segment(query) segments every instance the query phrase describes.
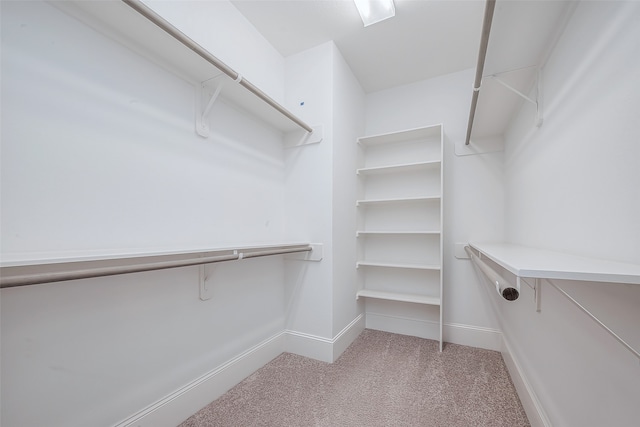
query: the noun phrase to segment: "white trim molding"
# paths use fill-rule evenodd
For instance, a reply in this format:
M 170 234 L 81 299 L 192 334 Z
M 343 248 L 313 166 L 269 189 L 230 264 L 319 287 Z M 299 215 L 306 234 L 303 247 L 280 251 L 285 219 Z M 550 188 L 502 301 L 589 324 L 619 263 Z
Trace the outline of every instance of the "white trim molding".
M 496 329 L 491 328 L 460 324 L 448 323 L 444 323 L 444 341 L 451 343 L 479 348 L 490 350 L 498 351 L 502 350 L 503 335 L 501 331 Z
M 202 408 L 219 397 L 253 373 L 284 352 L 289 352 L 331 363 L 347 348 L 364 329 L 364 315 L 360 314 L 332 339 L 325 338 L 293 331 L 282 331 L 254 346 L 216 368 L 199 377 L 177 390 L 118 423 L 113 427 L 175 427 Z
M 502 355 L 518 395 L 532 427 L 553 427 L 548 418 L 544 409 L 520 365 L 507 340 L 503 336 L 502 345 Z
M 113 427 L 174 427 L 220 396 L 257 370 L 268 363 L 283 352 L 285 340 L 285 332 L 280 332 L 242 353 L 163 398 L 117 424 Z
M 439 332 L 439 323 L 434 321 L 373 313 L 366 313 L 366 327 L 372 329 L 429 339 L 438 340 Z M 449 323 L 443 323 L 443 339 L 445 343 L 450 343 L 497 351 L 502 351 L 502 332 L 496 329 L 461 324 Z
M 290 330 L 286 330 L 285 351 L 329 363 L 334 362 L 342 353 L 365 328 L 365 316 L 362 313 L 344 328 L 332 339 Z

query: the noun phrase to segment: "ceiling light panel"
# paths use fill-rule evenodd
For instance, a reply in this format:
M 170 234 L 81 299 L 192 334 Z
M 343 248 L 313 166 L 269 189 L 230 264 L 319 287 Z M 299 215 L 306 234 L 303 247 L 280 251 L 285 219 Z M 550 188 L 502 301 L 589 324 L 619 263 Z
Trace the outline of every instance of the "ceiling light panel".
M 395 8 L 393 0 L 354 0 L 356 6 L 361 17 L 365 27 L 382 21 L 395 16 Z

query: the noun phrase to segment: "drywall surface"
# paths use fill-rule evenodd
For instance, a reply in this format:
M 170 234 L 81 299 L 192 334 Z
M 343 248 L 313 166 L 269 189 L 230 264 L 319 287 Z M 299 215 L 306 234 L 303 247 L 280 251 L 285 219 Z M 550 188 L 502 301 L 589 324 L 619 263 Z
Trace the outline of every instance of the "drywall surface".
M 290 106 L 293 113 L 313 126 L 322 125 L 324 130 L 324 138 L 319 144 L 285 149 L 286 173 L 286 196 L 285 201 L 286 231 L 290 236 L 297 235 L 309 241 L 324 243 L 324 258 L 322 262 L 301 266 L 299 262 L 288 262 L 287 270 L 288 296 L 287 328 L 320 339 L 332 339 L 332 272 L 333 254 L 332 231 L 332 160 L 333 152 L 332 87 L 332 43 L 326 43 L 317 47 L 286 58 L 286 105 Z
M 337 356 L 332 350 L 337 335 L 360 314 L 355 299 L 355 169 L 357 150 L 355 139 L 364 126 L 364 93 L 332 41 L 286 58 L 286 104 L 292 112 L 313 126 L 322 125 L 324 139 L 318 144 L 285 149 L 286 175 L 286 233 L 314 242 L 323 242 L 325 259 L 320 263 L 302 265 L 295 261 L 287 261 L 287 330 L 305 341 L 305 345 L 289 350 L 330 362 Z M 317 352 L 315 347 L 325 349 Z
M 355 201 L 357 197 L 357 182 L 354 169 L 358 162 L 359 151 L 355 140 L 364 133 L 365 93 L 337 48 L 333 45 L 333 117 L 334 129 L 333 152 L 333 239 L 334 247 L 333 280 L 333 337 L 337 335 L 363 311 L 363 305 L 358 306 L 355 299 L 356 285 L 356 241 L 355 237 L 356 223 Z
M 203 139 L 194 133 L 194 86 L 69 17 L 45 2 L 2 2 L 2 255 L 19 253 L 30 258 L 46 253 L 181 249 L 264 243 L 281 240 L 284 235 L 285 168 L 281 134 L 224 103 L 214 105 L 211 138 Z M 209 268 L 209 281 L 214 297 L 206 302 L 198 298 L 198 268 L 188 268 L 1 290 L 1 330 L 2 426 L 65 426 L 114 425 L 285 329 L 284 264 L 280 256 L 218 265 Z
M 455 154 L 454 144 L 464 140 L 470 103 L 473 69 L 371 94 L 366 97 L 366 134 L 371 135 L 443 123 L 444 134 L 444 288 L 443 299 L 444 303 L 445 341 L 496 349 L 496 326 L 490 306 L 482 301 L 487 297 L 483 285 L 477 282 L 474 271 L 468 260 L 459 260 L 454 257 L 454 243 L 475 240 L 500 240 L 503 235 L 503 173 L 502 152 L 460 157 Z M 426 331 L 430 321 L 436 318 L 437 313 L 430 313 L 428 308 L 403 303 L 397 310 L 397 314 L 389 313 L 389 324 L 400 317 L 412 323 L 418 323 L 418 331 Z M 384 314 L 385 306 L 377 302 L 367 302 L 367 313 Z
M 514 243 L 622 262 L 640 263 L 640 167 L 640 147 L 638 143 L 640 108 L 640 44 L 640 5 L 636 2 L 580 2 L 544 70 L 544 124 L 538 131 L 532 126 L 534 113 L 525 106 L 506 137 L 505 168 L 507 239 Z M 543 283 L 542 312 L 536 314 L 528 286 L 516 304 L 497 303 L 501 312 L 505 336 L 552 424 L 558 426 L 635 426 L 640 416 L 640 368 L 638 360 L 555 290 Z M 630 344 L 640 351 L 640 286 L 556 281 Z

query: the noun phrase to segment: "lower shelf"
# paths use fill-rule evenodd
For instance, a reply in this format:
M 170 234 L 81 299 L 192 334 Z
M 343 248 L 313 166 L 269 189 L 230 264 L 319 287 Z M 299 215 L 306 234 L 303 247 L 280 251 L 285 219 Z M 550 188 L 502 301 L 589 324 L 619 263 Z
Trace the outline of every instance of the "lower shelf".
M 420 295 L 395 293 L 389 292 L 370 290 L 362 289 L 356 293 L 356 299 L 363 297 L 404 302 L 416 303 L 430 305 L 440 306 L 441 302 L 440 298 Z

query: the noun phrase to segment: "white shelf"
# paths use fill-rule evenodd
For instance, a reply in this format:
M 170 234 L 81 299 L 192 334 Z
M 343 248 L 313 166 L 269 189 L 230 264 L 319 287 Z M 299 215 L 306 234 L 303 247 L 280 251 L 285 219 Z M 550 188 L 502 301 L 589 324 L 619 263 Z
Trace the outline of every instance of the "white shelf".
M 98 255 L 95 253 L 82 256 L 72 256 L 49 258 L 16 259 L 12 261 L 3 260 L 1 269 L 0 288 L 4 288 L 61 282 L 65 281 L 143 272 L 173 268 L 191 267 L 214 263 L 277 255 L 295 255 L 295 259 L 306 261 L 320 261 L 322 257 L 322 244 L 281 244 L 237 247 L 229 248 L 211 248 L 183 251 L 167 251 L 109 254 Z M 206 287 L 201 275 L 201 298 L 205 298 Z
M 394 198 L 384 199 L 377 199 L 359 200 L 356 202 L 356 206 L 377 205 L 399 203 L 410 203 L 417 202 L 434 201 L 438 201 L 442 198 L 439 196 L 422 196 L 420 197 Z
M 372 267 L 395 268 L 406 269 L 429 270 L 439 270 L 441 269 L 440 265 L 413 264 L 404 264 L 394 263 L 378 262 L 362 261 L 358 261 L 356 267 L 358 268 L 362 266 L 365 267 Z
M 578 2 L 550 1 L 531 2 L 524 8 L 520 2 L 503 1 L 496 7 L 490 29 L 489 43 L 484 64 L 483 77 L 472 126 L 471 142 L 480 147 L 491 148 L 490 141 L 499 141 L 503 146 L 503 136 L 511 121 L 513 111 L 519 108 L 524 99 L 490 77 L 495 76 L 522 93 L 528 94 L 536 84 L 538 66 L 544 67 L 545 58 L 556 43 Z
M 220 97 L 239 106 L 249 113 L 284 132 L 299 130 L 302 128 L 280 111 L 290 112 L 274 100 L 267 96 L 268 102 L 260 98 L 249 90 L 229 77 L 216 67 L 126 4 L 121 1 L 53 1 L 51 4 L 107 36 L 114 39 L 181 77 L 199 84 L 214 78 L 223 79 L 225 84 Z M 257 87 L 251 85 L 254 90 L 261 92 Z M 301 123 L 301 119 L 295 118 Z
M 434 230 L 433 231 L 425 230 L 410 230 L 408 231 L 356 231 L 356 237 L 372 235 L 376 236 L 389 235 L 438 235 L 442 232 Z
M 235 246 L 231 247 L 199 247 L 176 249 L 143 249 L 76 251 L 58 252 L 1 253 L 0 268 L 46 265 L 100 261 L 134 260 L 138 258 L 176 257 L 212 254 L 219 254 L 236 251 L 241 252 L 246 252 L 271 249 L 272 248 L 284 248 L 300 246 L 309 244 L 300 242 L 282 242 L 276 243 Z
M 355 171 L 359 175 L 375 175 L 392 173 L 403 172 L 408 172 L 426 170 L 435 167 L 439 167 L 441 163 L 440 159 L 432 161 L 419 162 L 375 167 L 362 168 Z
M 420 295 L 395 293 L 363 289 L 357 292 L 356 299 L 363 297 L 379 299 L 414 303 L 430 305 L 440 306 L 441 302 L 440 298 Z
M 470 246 L 518 277 L 590 281 L 633 284 L 640 284 L 640 265 L 616 262 L 577 256 L 568 254 L 544 250 L 506 243 L 470 243 Z
M 357 143 L 364 146 L 395 143 L 426 138 L 436 138 L 440 141 L 442 128 L 440 124 L 436 125 L 397 132 L 388 133 L 358 138 Z

